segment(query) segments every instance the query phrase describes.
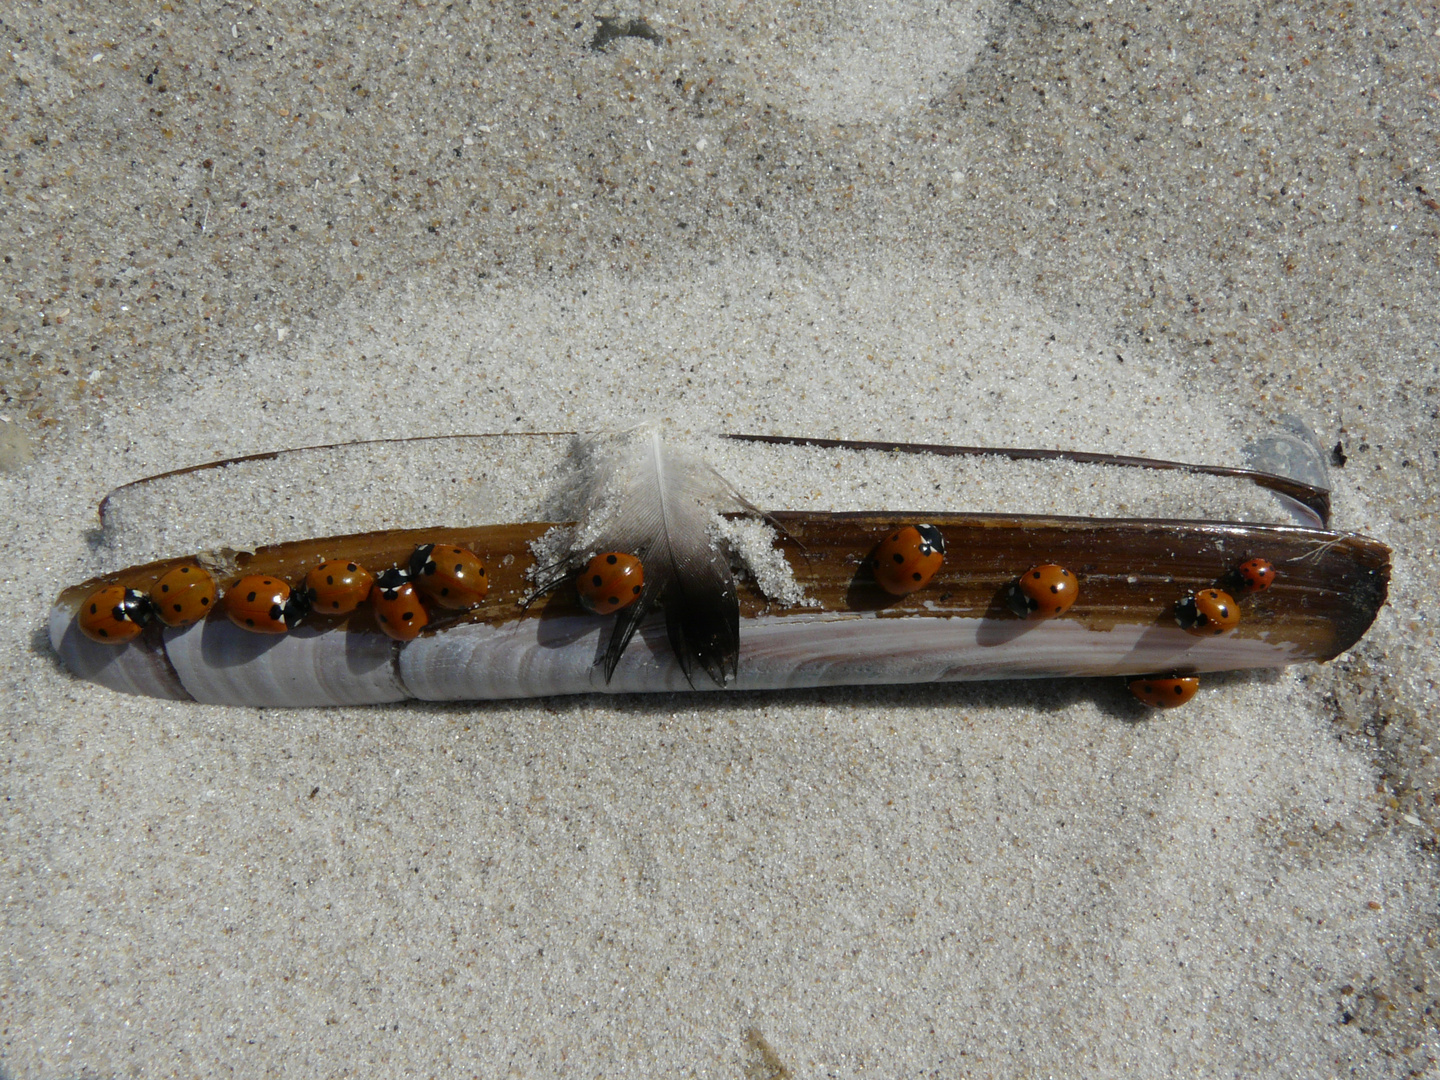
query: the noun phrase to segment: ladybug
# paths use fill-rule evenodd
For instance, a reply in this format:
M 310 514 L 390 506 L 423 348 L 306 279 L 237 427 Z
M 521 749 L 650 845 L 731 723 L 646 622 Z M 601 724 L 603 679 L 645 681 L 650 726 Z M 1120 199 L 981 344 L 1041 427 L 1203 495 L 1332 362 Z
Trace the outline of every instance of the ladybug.
M 373 574 L 356 562 L 335 560 L 324 562 L 308 571 L 302 586 L 315 614 L 342 615 L 352 612 L 369 597 L 375 579 Z
M 459 610 L 468 610 L 478 605 L 488 593 L 489 585 L 484 562 L 476 555 L 467 549 L 455 546 L 426 544 L 417 548 L 410 559 L 409 575 L 418 589 L 428 598 L 442 607 Z
M 413 640 L 428 623 L 429 618 L 408 572 L 398 567 L 393 567 L 376 577 L 369 599 L 380 627 L 387 636 L 400 641 Z
M 1264 558 L 1256 557 L 1243 562 L 1236 570 L 1236 577 L 1246 593 L 1252 594 L 1267 590 L 1277 577 L 1273 564 Z
M 167 626 L 174 627 L 186 626 L 205 617 L 215 607 L 216 593 L 215 584 L 209 573 L 197 566 L 184 565 L 173 569 L 162 576 L 150 590 L 150 599 L 159 620 Z
M 933 578 L 942 565 L 945 548 L 943 537 L 938 529 L 929 524 L 906 525 L 890 535 L 879 544 L 873 555 L 873 562 L 875 579 L 885 591 L 895 596 L 904 596 L 921 589 Z
M 628 606 L 639 598 L 644 584 L 643 565 L 636 556 L 620 552 L 606 552 L 594 556 L 577 578 L 576 586 L 580 601 L 590 611 L 599 615 L 609 614 Z
M 1199 678 L 1192 676 L 1178 677 L 1142 678 L 1132 680 L 1129 684 L 1130 691 L 1139 700 L 1147 705 L 1158 708 L 1172 708 L 1186 703 L 1194 697 L 1199 687 Z
M 96 642 L 117 644 L 126 642 L 138 636 L 153 615 L 153 605 L 144 593 L 117 585 L 112 585 L 98 590 L 85 599 L 78 613 L 78 627 L 86 637 Z
M 309 612 L 308 595 L 302 590 L 292 590 L 284 581 L 265 575 L 248 575 L 235 582 L 226 592 L 221 603 L 229 618 L 240 628 L 259 633 L 283 634 L 299 624 Z
M 1078 578 L 1067 569 L 1055 564 L 1042 564 L 1029 569 L 1011 585 L 1008 598 L 1009 606 L 1021 617 L 1039 620 L 1057 617 L 1069 610 L 1078 597 Z
M 1176 621 L 1186 632 L 1199 636 L 1217 636 L 1231 630 L 1240 623 L 1240 610 L 1231 595 L 1214 588 L 1201 590 L 1176 605 Z

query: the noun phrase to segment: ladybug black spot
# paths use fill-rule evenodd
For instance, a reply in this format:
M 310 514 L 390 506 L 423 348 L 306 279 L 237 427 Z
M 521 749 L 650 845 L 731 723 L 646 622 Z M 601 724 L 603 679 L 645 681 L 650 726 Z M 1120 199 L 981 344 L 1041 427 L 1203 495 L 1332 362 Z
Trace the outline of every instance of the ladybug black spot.
M 902 564 L 905 560 L 903 554 L 899 553 L 894 553 L 892 557 L 896 564 Z
M 613 565 L 618 564 L 618 559 L 617 555 L 612 553 L 612 554 L 607 555 L 606 560 L 608 564 Z

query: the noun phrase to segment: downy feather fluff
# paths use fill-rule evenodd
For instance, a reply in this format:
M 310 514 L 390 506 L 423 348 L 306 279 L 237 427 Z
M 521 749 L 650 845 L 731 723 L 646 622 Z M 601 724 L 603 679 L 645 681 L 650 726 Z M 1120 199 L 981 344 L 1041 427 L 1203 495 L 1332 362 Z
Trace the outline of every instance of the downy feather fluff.
M 657 609 L 663 612 L 671 648 L 691 686 L 700 670 L 722 687 L 737 674 L 739 646 L 739 602 L 729 559 L 716 540 L 717 515 L 726 512 L 760 513 L 707 463 L 665 441 L 657 428 L 645 427 L 622 433 L 595 436 L 582 446 L 582 467 L 587 477 L 582 494 L 582 512 L 561 577 L 596 553 L 613 550 L 636 554 L 645 569 L 641 598 L 618 613 L 602 661 L 607 684 L 628 644 L 646 617 Z M 537 581 L 543 590 L 559 581 Z

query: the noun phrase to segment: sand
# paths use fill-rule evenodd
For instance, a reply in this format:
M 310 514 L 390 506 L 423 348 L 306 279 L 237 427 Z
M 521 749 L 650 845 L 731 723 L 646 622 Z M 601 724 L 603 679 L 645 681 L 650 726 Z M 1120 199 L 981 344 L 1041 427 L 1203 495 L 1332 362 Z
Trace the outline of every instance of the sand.
M 1432 12 L 1216 6 L 1189 13 L 1126 3 L 937 9 L 902 4 L 635 10 L 655 32 L 592 49 L 592 9 L 378 6 L 365 10 L 46 6 L 8 15 L 0 229 L 0 518 L 4 950 L 0 964 L 0 1076 L 658 1075 L 734 1076 L 1422 1075 L 1436 1071 L 1437 647 L 1433 609 L 1438 450 L 1436 23 Z M 48 648 L 43 619 L 62 587 L 143 558 L 362 527 L 379 515 L 481 521 L 543 496 L 518 464 L 435 444 L 405 464 L 364 446 L 256 463 L 260 504 L 179 482 L 101 531 L 94 508 L 112 487 L 181 465 L 293 447 L 439 434 L 592 430 L 656 420 L 693 439 L 717 431 L 1070 448 L 1234 464 L 1293 416 L 1328 452 L 1337 527 L 1375 535 L 1396 550 L 1391 603 L 1363 642 L 1335 664 L 1213 678 L 1184 710 L 1138 720 L 1122 685 L 1100 681 L 299 710 L 213 708 L 124 697 L 70 677 Z M 843 491 L 759 469 L 763 501 L 902 497 L 893 478 L 847 475 Z M 980 475 L 945 493 L 975 510 L 1055 492 L 1019 468 Z M 1135 495 L 1069 476 L 1075 497 L 1117 506 Z

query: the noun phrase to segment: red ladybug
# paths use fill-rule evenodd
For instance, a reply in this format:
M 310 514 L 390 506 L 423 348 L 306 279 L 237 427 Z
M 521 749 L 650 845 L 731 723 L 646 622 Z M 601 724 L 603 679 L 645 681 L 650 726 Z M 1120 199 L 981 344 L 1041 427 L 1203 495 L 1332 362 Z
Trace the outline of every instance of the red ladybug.
M 1254 594 L 1268 589 L 1277 577 L 1273 564 L 1264 558 L 1256 557 L 1243 562 L 1236 570 L 1236 576 L 1247 593 Z
M 223 597 L 222 605 L 229 618 L 239 627 L 258 633 L 283 634 L 299 624 L 308 612 L 308 600 L 304 591 L 293 591 L 284 581 L 265 575 L 247 575 L 231 585 Z
M 455 546 L 426 544 L 418 547 L 411 557 L 409 568 L 410 576 L 417 588 L 428 598 L 442 607 L 458 610 L 468 610 L 478 605 L 488 593 L 489 585 L 485 563 L 476 555 L 467 549 Z
M 428 623 L 429 617 L 407 572 L 396 566 L 377 576 L 371 591 L 370 602 L 381 629 L 387 636 L 400 641 L 414 640 Z
M 1199 687 L 1199 678 L 1192 676 L 1183 677 L 1143 678 L 1132 680 L 1129 684 L 1129 689 L 1135 697 L 1145 704 L 1157 708 L 1172 708 L 1186 703 L 1194 697 Z
M 205 617 L 215 607 L 216 591 L 214 582 L 209 573 L 197 566 L 184 565 L 171 570 L 161 577 L 150 590 L 150 597 L 157 617 L 166 625 L 172 627 L 186 626 Z
M 151 618 L 153 610 L 150 600 L 144 593 L 117 585 L 113 585 L 98 590 L 85 599 L 78 613 L 77 620 L 80 631 L 89 639 L 103 643 L 120 644 L 137 637 Z
M 641 560 L 632 555 L 620 552 L 606 552 L 594 556 L 577 578 L 576 586 L 580 601 L 589 610 L 599 615 L 610 614 L 635 602 L 640 596 L 645 582 Z
M 1176 605 L 1176 621 L 1186 632 L 1199 636 L 1217 636 L 1234 628 L 1240 621 L 1240 610 L 1231 595 L 1214 588 L 1201 590 Z
M 369 597 L 375 579 L 373 574 L 359 564 L 352 561 L 337 560 L 324 562 L 310 570 L 305 577 L 303 586 L 315 614 L 343 615 L 351 612 Z
M 1078 579 L 1067 569 L 1055 564 L 1042 564 L 1029 569 L 1010 587 L 1009 607 L 1022 617 L 1039 620 L 1057 617 L 1069 610 L 1078 597 Z
M 875 579 L 886 592 L 896 596 L 908 595 L 925 586 L 935 575 L 942 565 L 945 548 L 943 537 L 938 529 L 929 524 L 906 525 L 885 538 L 874 551 L 873 558 Z

